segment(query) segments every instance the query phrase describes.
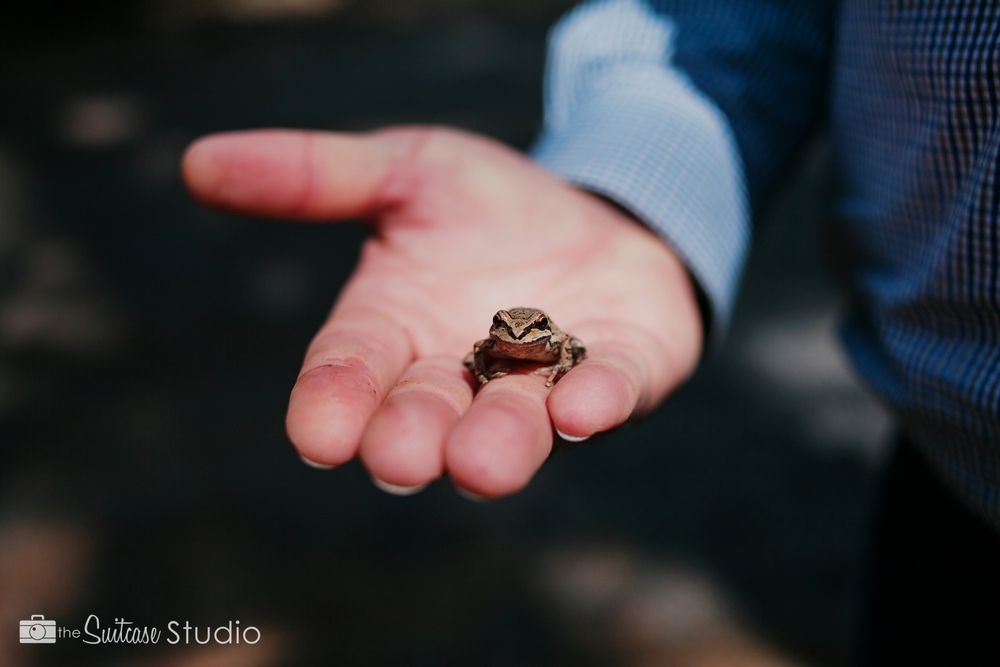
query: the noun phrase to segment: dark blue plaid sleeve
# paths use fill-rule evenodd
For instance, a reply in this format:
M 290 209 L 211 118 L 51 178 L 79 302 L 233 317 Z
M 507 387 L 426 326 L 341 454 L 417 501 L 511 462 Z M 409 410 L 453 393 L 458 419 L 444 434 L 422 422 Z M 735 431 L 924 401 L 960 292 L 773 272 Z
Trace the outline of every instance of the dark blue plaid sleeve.
M 837 3 L 829 0 L 654 0 L 649 3 L 654 12 L 669 18 L 677 26 L 673 64 L 690 77 L 696 87 L 714 102 L 728 118 L 743 161 L 751 205 L 756 205 L 771 189 L 823 112 L 828 85 Z

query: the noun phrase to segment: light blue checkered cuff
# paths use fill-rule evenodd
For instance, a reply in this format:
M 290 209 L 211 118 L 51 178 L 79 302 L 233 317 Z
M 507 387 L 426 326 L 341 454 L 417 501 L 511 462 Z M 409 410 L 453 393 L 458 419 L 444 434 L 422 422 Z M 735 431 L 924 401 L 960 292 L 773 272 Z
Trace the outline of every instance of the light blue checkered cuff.
M 720 341 L 727 327 L 750 240 L 749 212 L 738 152 L 724 116 L 712 104 L 678 80 L 676 89 L 665 95 L 662 86 L 654 92 L 615 90 L 577 105 L 561 128 L 548 126 L 531 153 L 539 163 L 580 187 L 605 196 L 624 207 L 667 240 L 680 256 L 710 302 L 712 326 L 708 336 L 713 344 Z

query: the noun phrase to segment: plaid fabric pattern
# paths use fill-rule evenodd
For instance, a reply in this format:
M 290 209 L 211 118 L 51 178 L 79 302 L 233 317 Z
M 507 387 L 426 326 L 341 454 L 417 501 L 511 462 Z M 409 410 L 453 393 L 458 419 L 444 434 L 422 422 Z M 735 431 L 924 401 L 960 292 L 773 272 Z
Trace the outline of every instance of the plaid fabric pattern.
M 997 181 L 1000 151 L 1000 5 L 990 0 L 847 0 L 843 2 L 788 0 L 601 0 L 577 8 L 553 31 L 548 75 L 546 127 L 535 153 L 538 160 L 574 182 L 620 202 L 676 246 L 712 304 L 714 336 L 725 327 L 750 234 L 750 210 L 759 206 L 826 109 L 830 113 L 841 192 L 836 204 L 832 233 L 839 235 L 854 292 L 854 309 L 844 328 L 845 345 L 857 368 L 875 390 L 897 409 L 913 438 L 970 505 L 1000 529 L 1000 185 Z
M 865 2 L 852 0 L 843 6 L 834 70 L 832 114 L 843 194 L 837 203 L 835 225 L 849 248 L 857 308 L 844 330 L 847 349 L 866 380 L 900 412 L 912 438 L 973 507 L 1000 528 L 1000 190 L 997 173 L 1000 150 L 1000 3 L 984 0 L 934 0 Z

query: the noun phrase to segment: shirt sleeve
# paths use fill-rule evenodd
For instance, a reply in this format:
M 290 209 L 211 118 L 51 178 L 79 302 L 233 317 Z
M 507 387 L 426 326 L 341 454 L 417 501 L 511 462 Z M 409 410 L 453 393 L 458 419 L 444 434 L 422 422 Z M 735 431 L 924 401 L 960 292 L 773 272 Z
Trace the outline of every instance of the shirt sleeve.
M 545 126 L 532 154 L 540 163 L 582 188 L 601 194 L 623 206 L 668 241 L 685 262 L 709 302 L 712 339 L 718 340 L 726 329 L 751 238 L 751 208 L 766 193 L 820 113 L 833 13 L 824 4 L 787 0 L 787 12 L 778 0 L 645 2 L 641 0 L 600 0 L 577 7 L 552 31 L 546 77 Z

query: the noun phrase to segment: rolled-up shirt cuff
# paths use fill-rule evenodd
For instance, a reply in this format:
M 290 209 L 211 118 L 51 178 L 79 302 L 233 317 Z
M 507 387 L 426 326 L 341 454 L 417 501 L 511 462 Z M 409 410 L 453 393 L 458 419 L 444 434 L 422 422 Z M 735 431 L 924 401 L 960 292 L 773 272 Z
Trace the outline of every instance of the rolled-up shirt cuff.
M 577 106 L 566 123 L 555 129 L 548 127 L 532 150 L 533 157 L 541 164 L 577 186 L 609 198 L 626 209 L 666 240 L 683 260 L 710 304 L 711 328 L 705 335 L 712 344 L 720 342 L 727 328 L 751 237 L 748 205 L 737 148 L 723 114 L 679 76 L 665 88 L 662 81 L 649 93 L 617 88 Z

